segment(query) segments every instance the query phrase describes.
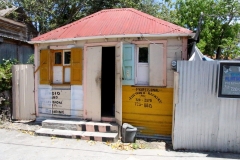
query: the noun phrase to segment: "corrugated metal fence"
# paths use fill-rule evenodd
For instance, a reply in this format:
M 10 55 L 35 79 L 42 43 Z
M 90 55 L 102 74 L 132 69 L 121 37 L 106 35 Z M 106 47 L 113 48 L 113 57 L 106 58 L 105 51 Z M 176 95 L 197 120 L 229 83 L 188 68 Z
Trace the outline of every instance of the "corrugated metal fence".
M 203 150 L 213 151 L 234 152 L 240 153 L 240 99 L 220 98 L 217 97 L 217 77 L 218 65 L 217 61 L 209 62 L 199 61 L 201 62 L 178 61 L 177 64 L 178 68 L 175 74 L 174 112 L 173 137 L 173 149 L 180 149 Z
M 1 60 L 6 59 L 15 59 L 19 61 L 21 63 L 26 64 L 29 58 L 34 52 L 33 46 L 27 45 L 20 45 L 9 43 L 0 43 L 0 65 L 3 61 Z
M 14 65 L 12 68 L 13 77 L 12 78 L 12 84 L 13 82 L 12 88 L 13 108 L 13 112 L 12 117 L 13 119 L 24 120 L 34 120 L 36 117 L 35 111 L 34 94 L 34 66 L 32 65 Z

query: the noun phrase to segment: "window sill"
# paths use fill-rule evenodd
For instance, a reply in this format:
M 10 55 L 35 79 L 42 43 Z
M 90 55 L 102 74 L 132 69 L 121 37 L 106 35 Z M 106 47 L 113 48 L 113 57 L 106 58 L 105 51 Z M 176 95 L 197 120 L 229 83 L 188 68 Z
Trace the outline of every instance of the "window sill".
M 142 86 L 145 87 L 150 87 L 149 84 L 136 84 L 132 86 L 140 87 Z
M 143 85 L 145 84 L 134 84 L 136 85 L 132 85 L 132 87 L 149 87 L 162 88 L 167 88 L 167 86 L 150 86 L 149 84 Z
M 71 85 L 69 84 L 51 84 L 52 88 L 71 88 Z

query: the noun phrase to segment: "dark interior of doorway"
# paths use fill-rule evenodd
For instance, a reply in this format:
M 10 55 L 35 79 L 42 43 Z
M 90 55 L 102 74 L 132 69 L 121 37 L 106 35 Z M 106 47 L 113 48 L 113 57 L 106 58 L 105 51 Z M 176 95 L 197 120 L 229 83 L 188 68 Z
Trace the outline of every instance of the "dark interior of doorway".
M 102 50 L 102 74 L 101 93 L 101 115 L 104 117 L 113 117 L 115 113 L 115 47 L 103 47 Z

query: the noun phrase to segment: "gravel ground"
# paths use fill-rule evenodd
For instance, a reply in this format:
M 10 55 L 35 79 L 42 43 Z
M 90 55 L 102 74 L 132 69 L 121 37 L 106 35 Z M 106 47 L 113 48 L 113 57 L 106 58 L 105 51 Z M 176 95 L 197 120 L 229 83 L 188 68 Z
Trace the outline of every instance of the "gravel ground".
M 41 128 L 41 125 L 36 123 L 33 121 L 26 121 L 22 120 L 24 121 L 16 121 L 12 122 L 6 121 L 0 121 L 0 129 L 2 128 L 11 130 L 15 130 L 30 131 L 35 131 Z
M 35 131 L 41 128 L 41 124 L 37 123 L 35 123 L 35 121 L 20 120 L 22 121 L 15 121 L 11 122 L 7 121 L 0 121 L 0 129 L 15 130 L 28 134 L 33 135 Z M 111 146 L 115 146 L 115 148 L 119 147 L 120 148 L 119 146 L 127 146 L 129 145 L 135 149 L 141 148 L 144 149 L 158 149 L 165 150 L 169 151 L 172 150 L 172 146 L 171 142 L 166 142 L 158 140 L 149 140 L 137 139 L 135 144 L 124 144 L 120 142 L 119 144 L 119 142 L 108 145 Z M 124 150 L 124 147 L 123 148 Z

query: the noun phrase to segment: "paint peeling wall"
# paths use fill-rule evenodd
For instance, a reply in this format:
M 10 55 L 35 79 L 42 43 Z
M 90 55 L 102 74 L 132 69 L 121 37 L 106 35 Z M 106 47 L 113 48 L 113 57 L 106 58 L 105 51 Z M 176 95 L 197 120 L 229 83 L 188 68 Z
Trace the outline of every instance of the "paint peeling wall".
M 123 100 L 123 122 L 132 124 L 138 128 L 138 134 L 156 136 L 171 135 L 172 123 L 172 116 L 173 94 L 173 89 L 171 88 L 149 87 L 133 86 L 123 86 L 123 90 L 122 94 Z
M 77 118 L 83 118 L 83 91 L 82 86 L 77 85 L 69 86 L 63 86 L 59 87 L 48 85 L 39 85 L 38 90 L 38 106 L 39 112 L 40 114 L 55 115 L 69 116 Z
M 174 78 L 173 79 L 174 71 L 173 69 L 172 71 L 171 63 L 174 59 L 176 61 L 178 60 L 182 60 L 184 58 L 183 51 L 184 53 L 183 48 L 184 44 L 182 40 L 181 42 L 181 39 L 175 38 L 170 38 L 169 40 L 168 38 L 167 47 L 167 87 L 169 88 L 173 88 Z
M 48 85 L 39 85 L 38 88 L 38 107 L 39 113 L 48 114 L 52 114 L 52 86 Z
M 175 102 L 174 108 L 175 112 L 174 120 L 173 149 L 183 149 L 202 150 L 228 152 L 235 152 L 240 153 L 240 99 L 228 98 L 217 98 L 217 76 L 218 66 L 217 61 L 209 62 L 196 62 L 178 61 L 177 65 L 178 69 L 179 77 L 176 79 L 178 83 L 174 89 L 178 92 L 174 98 Z
M 174 37 L 166 39 L 167 38 L 145 38 L 139 41 L 149 42 L 150 41 L 162 41 L 160 40 L 166 41 L 166 46 L 165 46 L 167 62 L 166 66 L 167 70 L 167 87 L 162 89 L 164 91 L 164 95 L 166 91 L 168 96 L 164 97 L 163 101 L 164 105 L 167 100 L 166 110 L 167 114 L 167 118 L 163 118 L 160 116 L 162 120 L 157 119 L 152 130 L 149 134 L 153 134 L 171 135 L 172 112 L 173 86 L 173 71 L 171 68 L 171 60 L 182 60 L 182 55 L 183 41 L 180 39 L 182 38 Z M 102 39 L 94 40 L 69 42 L 59 43 L 43 44 L 35 45 L 35 61 L 36 69 L 40 64 L 40 50 L 49 48 L 51 49 L 55 48 L 56 49 L 62 49 L 63 45 L 65 47 L 67 46 L 75 48 L 83 48 L 89 44 L 93 45 L 95 42 L 97 47 L 101 43 L 113 43 L 117 42 L 132 43 L 140 40 L 137 38 L 118 38 L 114 39 Z M 86 97 L 83 96 L 84 90 L 86 86 L 87 81 L 83 81 L 83 85 L 75 88 L 79 88 L 77 92 L 82 93 L 78 96 L 75 96 L 75 92 L 74 87 L 70 86 L 71 94 L 71 109 L 72 107 L 71 113 L 72 117 L 77 117 L 74 115 L 82 116 L 86 118 L 86 115 L 83 115 L 83 111 L 87 109 L 83 107 L 89 107 L 84 104 L 83 97 L 86 102 Z M 43 116 L 49 113 L 50 109 L 46 109 L 52 106 L 52 104 L 42 110 L 41 102 L 41 98 L 40 91 L 44 89 L 42 89 L 39 84 L 39 71 L 35 75 L 35 85 L 39 95 L 35 95 L 35 99 L 38 105 L 40 115 Z M 148 123 L 140 126 L 147 126 L 153 122 L 149 121 Z M 83 78 L 84 79 L 86 75 L 86 68 L 85 71 L 83 66 L 84 73 Z M 135 117 L 137 118 L 133 121 L 139 121 L 139 117 Z M 159 127 L 159 123 L 165 124 Z M 158 114 L 160 115 L 163 113 L 159 112 Z M 158 131 L 153 131 L 157 128 Z M 77 106 L 76 112 L 74 111 Z M 123 89 L 123 95 L 125 93 Z M 91 110 L 94 112 L 96 110 Z M 46 88 L 47 90 L 50 88 Z M 132 108 L 133 110 L 136 108 Z M 124 109 L 124 104 L 123 107 Z

